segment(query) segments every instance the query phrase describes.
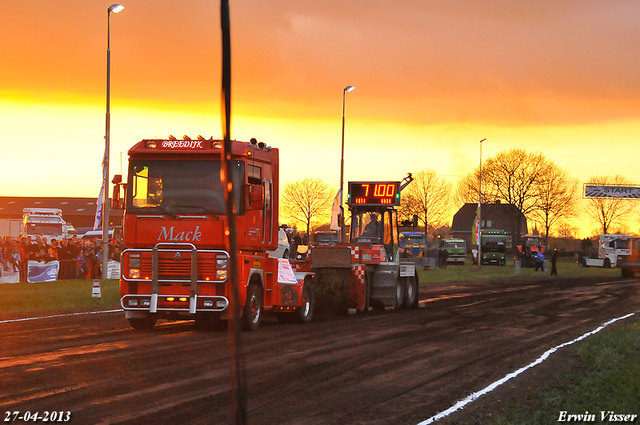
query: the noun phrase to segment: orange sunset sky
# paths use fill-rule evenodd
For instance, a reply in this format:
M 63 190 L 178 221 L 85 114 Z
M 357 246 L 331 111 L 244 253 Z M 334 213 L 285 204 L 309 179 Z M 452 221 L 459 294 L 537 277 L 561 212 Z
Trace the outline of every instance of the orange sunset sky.
M 636 1 L 540 1 L 332 0 L 314 1 L 274 0 L 231 0 L 233 138 L 245 140 L 253 137 L 281 150 L 281 184 L 305 177 L 319 177 L 337 189 L 339 182 L 342 103 L 343 87 L 353 84 L 357 89 L 347 94 L 345 161 L 345 180 L 400 180 L 409 172 L 431 169 L 454 183 L 479 165 L 479 140 L 486 138 L 481 151 L 485 159 L 504 149 L 519 148 L 541 152 L 583 183 L 591 176 L 620 174 L 640 186 L 640 144 L 640 56 L 640 3 Z M 0 131 L 2 179 L 1 196 L 97 196 L 100 188 L 105 126 L 107 8 L 113 3 L 91 0 L 1 0 L 0 5 Z M 221 138 L 219 109 L 221 44 L 218 0 L 121 0 L 126 9 L 111 18 L 111 174 L 119 173 L 129 147 L 143 138 L 190 135 Z M 585 237 L 596 226 L 583 215 L 581 228 Z M 635 221 L 629 230 L 639 232 Z

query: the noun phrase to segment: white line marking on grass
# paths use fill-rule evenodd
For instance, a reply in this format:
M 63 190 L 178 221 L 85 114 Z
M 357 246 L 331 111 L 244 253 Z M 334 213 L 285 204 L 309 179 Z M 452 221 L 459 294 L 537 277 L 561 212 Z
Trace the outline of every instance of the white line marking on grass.
M 528 365 L 517 370 L 507 375 L 503 378 L 495 382 L 483 389 L 470 395 L 466 398 L 458 402 L 448 409 L 418 424 L 419 425 L 426 425 L 431 424 L 463 408 L 468 404 L 478 399 L 479 397 L 488 393 L 527 370 L 541 363 L 557 350 L 573 344 L 582 340 L 599 332 L 609 325 L 620 320 L 626 319 L 636 314 L 635 312 L 624 316 L 613 319 L 605 323 L 594 330 L 587 333 L 569 342 L 564 343 L 547 351 L 536 360 Z
M 88 315 L 97 314 L 118 312 L 122 312 L 122 309 L 118 309 L 116 310 L 94 311 L 63 314 L 52 315 L 35 317 L 24 318 L 18 319 L 13 319 L 0 321 L 0 324 L 16 322 L 28 321 L 44 319 L 50 318 L 63 317 L 83 315 Z

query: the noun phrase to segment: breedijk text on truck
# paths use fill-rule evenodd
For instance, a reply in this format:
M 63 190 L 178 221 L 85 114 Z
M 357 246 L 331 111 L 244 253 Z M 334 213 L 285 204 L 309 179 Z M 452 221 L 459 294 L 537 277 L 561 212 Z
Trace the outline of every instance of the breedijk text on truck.
M 224 231 L 226 220 L 224 194 L 220 179 L 222 141 L 199 139 L 142 140 L 130 149 L 126 207 L 124 219 L 124 240 L 129 248 L 122 255 L 120 287 L 121 301 L 126 317 L 134 328 L 151 329 L 159 318 L 176 319 L 191 318 L 205 321 L 226 319 L 230 301 L 231 282 L 228 278 L 229 253 L 225 251 Z M 257 330 L 264 312 L 277 313 L 279 319 L 311 320 L 313 308 L 310 289 L 312 273 L 293 272 L 288 260 L 273 258 L 266 253 L 278 247 L 278 150 L 253 141 L 249 142 L 232 141 L 233 172 L 230 178 L 234 192 L 237 233 L 239 289 L 243 328 Z

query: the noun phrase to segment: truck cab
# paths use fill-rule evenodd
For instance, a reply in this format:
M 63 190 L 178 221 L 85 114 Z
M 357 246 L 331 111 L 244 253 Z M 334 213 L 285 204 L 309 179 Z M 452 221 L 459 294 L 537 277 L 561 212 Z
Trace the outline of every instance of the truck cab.
M 447 261 L 448 264 L 455 264 L 464 265 L 466 258 L 466 241 L 463 239 L 454 238 L 456 239 L 445 239 L 443 245 L 448 254 Z
M 23 217 L 21 235 L 30 236 L 34 239 L 38 236 L 42 237 L 46 237 L 48 242 L 54 239 L 60 240 L 68 237 L 68 232 L 73 226 L 68 225 L 62 217 L 62 210 L 54 208 L 23 208 Z
M 598 250 L 597 254 L 593 254 L 579 258 L 577 262 L 580 267 L 598 267 L 609 268 L 618 266 L 619 258 L 622 256 L 628 256 L 629 252 L 629 241 L 632 237 L 628 235 L 604 234 L 599 236 Z
M 231 169 L 228 181 L 234 195 L 234 211 L 237 236 L 238 282 L 229 280 L 230 253 L 227 247 L 227 230 L 230 220 L 226 213 L 225 194 L 221 178 L 224 162 L 222 156 L 223 141 L 203 138 L 191 139 L 186 136 L 182 139 L 144 139 L 129 150 L 129 167 L 123 237 L 128 249 L 122 253 L 120 283 L 121 305 L 132 327 L 139 329 L 152 329 L 159 318 L 173 320 L 182 319 L 225 320 L 229 318 L 232 285 L 237 285 L 242 313 L 242 326 L 249 331 L 259 327 L 263 313 L 275 313 L 280 318 L 297 316 L 302 322 L 311 320 L 312 306 L 306 275 L 295 275 L 287 259 L 271 257 L 268 252 L 277 250 L 282 229 L 278 225 L 279 151 L 253 139 L 249 142 L 231 141 Z
M 401 232 L 399 235 L 399 246 L 400 256 L 403 258 L 424 258 L 427 246 L 427 242 L 425 234 L 420 232 Z
M 492 265 L 505 266 L 506 260 L 507 234 L 502 230 L 482 230 L 481 236 L 482 248 L 482 253 L 481 264 Z

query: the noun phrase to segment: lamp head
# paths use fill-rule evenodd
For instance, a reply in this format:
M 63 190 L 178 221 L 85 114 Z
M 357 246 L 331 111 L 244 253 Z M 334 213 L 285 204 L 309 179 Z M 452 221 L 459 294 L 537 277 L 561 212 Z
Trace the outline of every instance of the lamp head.
M 118 13 L 124 9 L 124 6 L 120 4 L 113 4 L 108 8 L 108 12 Z
M 344 91 L 349 92 L 355 89 L 355 87 L 350 85 L 346 87 L 345 87 Z

